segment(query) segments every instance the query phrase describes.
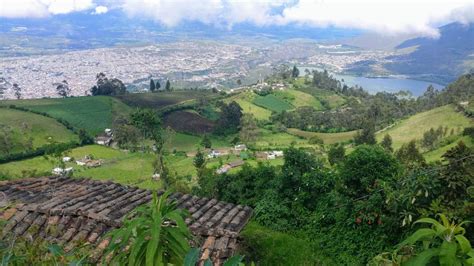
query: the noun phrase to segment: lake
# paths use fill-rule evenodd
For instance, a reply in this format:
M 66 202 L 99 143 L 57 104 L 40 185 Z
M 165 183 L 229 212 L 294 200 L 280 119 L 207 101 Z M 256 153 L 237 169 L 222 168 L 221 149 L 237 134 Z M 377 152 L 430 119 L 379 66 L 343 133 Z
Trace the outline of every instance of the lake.
M 385 77 L 370 78 L 366 77 L 355 76 L 331 73 L 333 77 L 341 81 L 344 80 L 344 84 L 348 85 L 349 87 L 357 85 L 360 86 L 370 93 L 373 94 L 384 91 L 389 92 L 397 92 L 401 90 L 409 91 L 415 96 L 419 96 L 423 94 L 428 86 L 432 84 L 435 89 L 441 89 L 445 87 L 445 86 L 431 82 L 416 80 L 402 78 L 390 77 L 385 78 Z M 300 67 L 300 73 L 304 73 L 304 69 L 322 71 L 322 69 L 313 67 Z

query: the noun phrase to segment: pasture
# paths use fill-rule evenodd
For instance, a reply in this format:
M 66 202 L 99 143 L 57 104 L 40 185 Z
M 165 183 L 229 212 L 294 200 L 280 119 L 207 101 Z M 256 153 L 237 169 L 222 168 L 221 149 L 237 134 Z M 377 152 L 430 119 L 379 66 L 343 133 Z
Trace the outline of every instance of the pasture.
M 288 102 L 272 94 L 267 94 L 269 95 L 263 96 L 256 95 L 252 103 L 256 105 L 275 112 L 280 112 L 292 109 L 295 107 Z
M 142 153 L 132 153 L 96 145 L 91 145 L 72 149 L 67 155 L 77 160 L 82 158 L 87 155 L 91 155 L 93 158 L 103 160 L 102 166 L 95 168 L 88 168 L 83 166 L 79 166 L 72 162 L 66 164 L 66 167 L 74 167 L 74 176 L 83 177 L 89 177 L 100 180 L 109 180 L 127 185 L 133 185 L 144 188 L 157 188 L 161 187 L 161 183 L 150 179 L 153 173 L 152 162 L 154 158 L 152 154 Z M 53 160 L 49 160 L 44 157 L 37 157 L 35 158 L 12 162 L 0 165 L 0 172 L 13 178 L 43 175 L 50 175 L 53 168 L 59 166 Z
M 11 145 L 12 145 L 10 153 L 19 153 L 31 148 L 32 150 L 45 145 L 55 143 L 67 143 L 73 141 L 78 141 L 78 137 L 73 132 L 69 130 L 63 125 L 51 118 L 29 112 L 6 108 L 0 108 L 0 133 L 5 133 L 11 137 Z
M 274 92 L 275 96 L 287 101 L 296 107 L 309 106 L 310 106 L 317 110 L 323 110 L 324 108 L 321 103 L 321 102 L 311 95 L 307 93 L 301 91 L 295 90 L 285 90 L 283 91 L 276 91 Z
M 22 100 L 8 101 L 0 102 L 0 105 L 7 106 L 11 104 L 28 109 L 33 111 L 46 113 L 52 117 L 63 119 L 72 125 L 75 129 L 85 129 L 90 135 L 96 135 L 102 132 L 106 128 L 111 128 L 114 118 L 121 116 L 128 116 L 131 108 L 114 98 L 105 96 L 96 96 L 92 97 L 79 97 L 47 99 Z
M 377 141 L 381 141 L 385 134 L 389 134 L 392 138 L 393 142 L 393 149 L 399 149 L 403 144 L 413 140 L 420 140 L 423 138 L 423 134 L 431 128 L 436 129 L 441 126 L 448 128 L 448 135 L 450 135 L 452 130 L 454 135 L 459 135 L 465 127 L 472 126 L 474 125 L 474 121 L 466 117 L 460 112 L 456 112 L 452 105 L 448 105 L 440 107 L 425 112 L 419 113 L 408 118 L 398 122 L 394 125 L 384 130 L 379 131 L 376 135 Z

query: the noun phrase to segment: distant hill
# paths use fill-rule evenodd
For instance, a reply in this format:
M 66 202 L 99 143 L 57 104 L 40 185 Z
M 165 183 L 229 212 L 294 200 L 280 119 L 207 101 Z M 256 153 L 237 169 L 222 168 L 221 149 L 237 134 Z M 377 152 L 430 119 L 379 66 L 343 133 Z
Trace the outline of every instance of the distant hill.
M 418 78 L 431 80 L 435 77 L 438 82 L 445 83 L 451 82 L 458 76 L 468 72 L 474 68 L 474 24 L 465 25 L 457 23 L 452 23 L 439 28 L 440 32 L 440 37 L 436 39 L 424 37 L 410 39 L 405 41 L 396 47 L 396 49 L 416 48 L 413 52 L 402 55 L 390 57 L 393 62 L 385 64 L 385 68 L 394 73 L 407 75 Z

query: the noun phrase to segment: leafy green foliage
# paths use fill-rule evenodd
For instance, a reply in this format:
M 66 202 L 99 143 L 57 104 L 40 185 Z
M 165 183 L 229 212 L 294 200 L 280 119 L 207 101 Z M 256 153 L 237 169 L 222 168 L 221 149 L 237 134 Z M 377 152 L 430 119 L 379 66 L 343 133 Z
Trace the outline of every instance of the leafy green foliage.
M 106 248 L 104 257 L 111 256 L 111 264 L 144 265 L 150 266 L 155 265 L 166 265 L 169 263 L 176 265 L 182 265 L 189 248 L 188 240 L 192 237 L 184 221 L 185 213 L 181 210 L 176 209 L 175 203 L 168 202 L 168 192 L 159 197 L 154 192 L 151 204 L 139 207 L 131 216 L 125 219 L 122 227 L 113 231 L 108 234 L 111 238 L 109 246 Z
M 220 107 L 221 111 L 221 115 L 217 122 L 215 129 L 215 133 L 219 135 L 226 135 L 236 133 L 238 132 L 242 116 L 243 115 L 242 110 L 238 103 L 234 101 L 228 104 L 222 103 Z
M 116 78 L 108 79 L 104 73 L 98 73 L 96 76 L 96 82 L 97 84 L 91 89 L 91 93 L 93 96 L 104 95 L 119 95 L 124 94 L 127 92 L 125 86 L 122 81 Z
M 258 96 L 251 102 L 258 106 L 265 108 L 271 111 L 279 113 L 280 112 L 287 110 L 293 109 L 293 106 L 289 103 L 283 100 L 272 94 L 267 94 L 269 95 L 262 96 Z

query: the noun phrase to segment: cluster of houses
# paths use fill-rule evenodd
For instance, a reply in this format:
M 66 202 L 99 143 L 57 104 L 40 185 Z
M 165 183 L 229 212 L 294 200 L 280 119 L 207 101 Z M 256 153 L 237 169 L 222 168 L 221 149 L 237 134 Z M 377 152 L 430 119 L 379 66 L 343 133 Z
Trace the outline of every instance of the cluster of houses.
M 113 141 L 113 133 L 111 129 L 108 128 L 103 131 L 105 132 L 99 135 L 95 138 L 95 143 L 99 145 L 107 146 L 111 146 L 111 145 Z
M 280 157 L 283 157 L 284 155 L 283 151 L 279 151 L 275 150 L 274 151 L 270 151 L 260 152 L 257 153 L 256 156 L 258 159 L 271 160 L 273 160 Z
M 79 166 L 84 166 L 90 168 L 100 167 L 104 161 L 100 160 L 96 160 L 91 158 L 91 156 L 86 156 L 80 160 L 76 160 L 75 163 Z M 61 168 L 62 167 L 57 167 L 52 170 L 52 174 L 54 175 L 61 176 L 71 176 L 74 170 L 73 167 Z M 65 163 L 74 161 L 72 157 L 63 157 L 62 160 Z

